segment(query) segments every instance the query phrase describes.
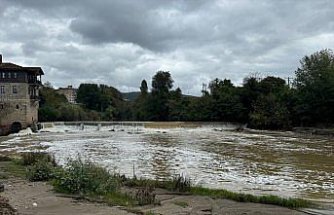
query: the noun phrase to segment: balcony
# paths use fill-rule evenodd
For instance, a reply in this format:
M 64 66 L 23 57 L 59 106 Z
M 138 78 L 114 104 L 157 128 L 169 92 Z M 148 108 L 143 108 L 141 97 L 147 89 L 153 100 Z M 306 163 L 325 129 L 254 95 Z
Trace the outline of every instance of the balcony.
M 30 95 L 30 100 L 40 100 L 40 97 L 36 95 Z
M 28 84 L 33 85 L 42 85 L 42 82 L 39 80 L 28 80 Z

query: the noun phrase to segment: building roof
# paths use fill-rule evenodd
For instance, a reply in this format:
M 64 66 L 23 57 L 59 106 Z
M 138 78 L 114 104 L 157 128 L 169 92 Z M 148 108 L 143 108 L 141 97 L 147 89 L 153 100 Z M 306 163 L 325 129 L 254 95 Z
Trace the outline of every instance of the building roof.
M 21 71 L 22 67 L 21 66 L 11 63 L 0 63 L 0 69 L 15 69 L 13 70 L 18 69 L 20 69 Z
M 24 69 L 31 73 L 35 73 L 37 75 L 44 75 L 44 73 L 41 67 L 24 67 Z
M 5 62 L 7 63 L 0 63 L 0 70 L 8 70 L 9 72 L 24 71 L 30 73 L 32 73 L 36 75 L 44 75 L 44 73 L 41 67 L 23 67 L 13 63 L 9 63 Z

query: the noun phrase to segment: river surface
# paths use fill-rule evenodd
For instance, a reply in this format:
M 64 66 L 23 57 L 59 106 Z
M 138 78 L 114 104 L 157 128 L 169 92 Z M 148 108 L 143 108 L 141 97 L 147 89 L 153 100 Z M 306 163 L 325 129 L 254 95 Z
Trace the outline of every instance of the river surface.
M 194 185 L 199 185 L 211 188 L 223 188 L 234 191 L 255 194 L 272 194 L 287 197 L 299 197 L 329 203 L 334 203 L 334 140 L 326 137 L 307 137 L 289 132 L 239 132 L 233 131 L 224 125 L 214 124 L 203 125 L 193 128 L 146 128 L 142 126 L 96 126 L 54 125 L 40 133 L 29 135 L 4 137 L 0 137 L 0 153 L 6 153 L 37 150 L 43 150 L 54 154 L 59 164 L 65 164 L 69 158 L 75 159 L 79 157 L 93 161 L 113 171 L 132 177 L 134 174 L 138 177 L 158 179 L 162 180 L 180 174 L 189 177 Z

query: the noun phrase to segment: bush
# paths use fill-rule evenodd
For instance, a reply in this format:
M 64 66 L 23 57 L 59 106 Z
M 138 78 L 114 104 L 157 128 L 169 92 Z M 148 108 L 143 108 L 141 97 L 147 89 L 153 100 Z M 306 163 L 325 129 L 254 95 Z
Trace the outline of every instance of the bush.
M 51 163 L 51 165 L 55 167 L 57 165 L 54 157 L 49 154 L 45 152 L 24 152 L 26 153 L 22 153 L 21 158 L 22 156 L 22 161 L 24 166 L 27 166 L 32 165 L 40 161 L 45 161 L 43 162 Z
M 32 165 L 26 168 L 26 178 L 30 181 L 34 181 L 32 182 L 39 181 L 46 181 L 50 180 L 53 176 L 53 168 L 54 168 L 51 163 L 47 162 L 43 161 L 45 160 L 42 160 L 38 161 Z
M 64 169 L 56 173 L 55 180 L 54 178 L 53 185 L 57 191 L 62 192 L 73 194 L 93 194 L 104 195 L 110 192 L 115 192 L 119 185 L 117 178 L 111 176 L 108 171 L 101 167 L 99 167 L 94 164 L 90 162 L 84 162 L 80 159 L 74 161 L 70 160 L 67 165 Z

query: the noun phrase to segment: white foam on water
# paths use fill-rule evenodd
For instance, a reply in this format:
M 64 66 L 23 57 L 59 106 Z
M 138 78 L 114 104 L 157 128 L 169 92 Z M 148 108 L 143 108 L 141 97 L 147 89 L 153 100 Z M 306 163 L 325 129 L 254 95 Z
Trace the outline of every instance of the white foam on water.
M 177 174 L 181 174 L 191 178 L 193 184 L 214 188 L 225 188 L 235 191 L 247 192 L 254 194 L 274 194 L 282 196 L 312 198 L 313 193 L 318 198 L 328 199 L 333 198 L 334 188 L 334 171 L 330 164 L 334 157 L 329 157 L 328 150 L 333 148 L 334 144 L 333 140 L 321 139 L 303 138 L 284 133 L 282 136 L 276 134 L 257 134 L 231 131 L 224 126 L 220 127 L 216 125 L 193 128 L 153 129 L 140 126 L 127 126 L 121 125 L 101 126 L 97 132 L 97 126 L 84 126 L 84 131 L 80 126 L 72 125 L 57 124 L 46 128 L 36 135 L 13 137 L 11 139 L 2 141 L 0 151 L 22 151 L 33 150 L 39 146 L 56 156 L 58 162 L 64 166 L 69 158 L 75 159 L 79 156 L 83 159 L 95 162 L 109 169 L 131 177 L 136 173 L 137 177 L 165 179 Z M 308 160 L 305 154 L 319 155 L 327 161 L 327 168 L 322 161 L 318 168 L 313 167 L 314 163 Z

